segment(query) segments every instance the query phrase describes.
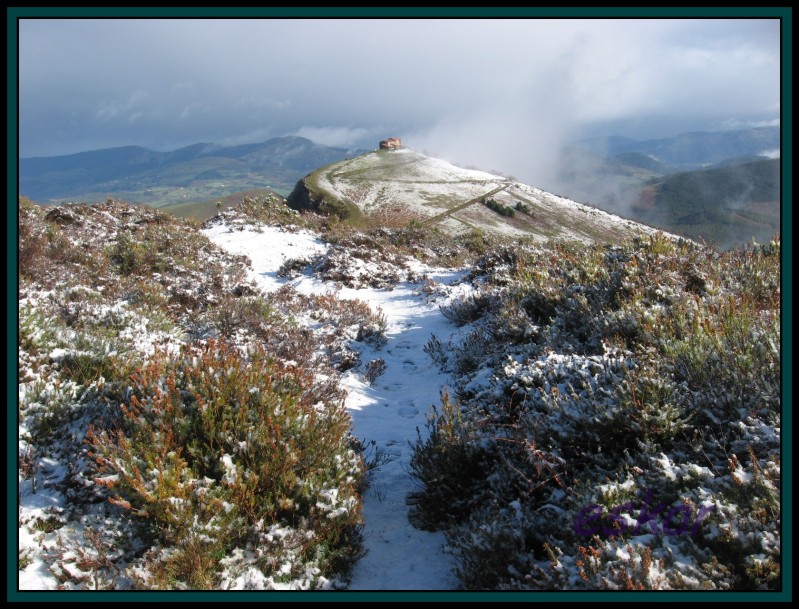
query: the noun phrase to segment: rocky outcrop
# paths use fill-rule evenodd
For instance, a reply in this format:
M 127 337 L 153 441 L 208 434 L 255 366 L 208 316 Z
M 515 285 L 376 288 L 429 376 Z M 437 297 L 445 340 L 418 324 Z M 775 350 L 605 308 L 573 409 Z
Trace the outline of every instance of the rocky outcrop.
M 311 192 L 307 186 L 305 179 L 300 179 L 286 199 L 287 205 L 291 208 L 299 211 L 308 210 L 317 210 L 322 200 L 321 198 L 316 200 L 312 197 Z
M 360 209 L 353 204 L 313 190 L 308 184 L 308 177 L 299 180 L 286 200 L 287 205 L 292 209 L 300 211 L 308 210 L 327 215 L 334 215 L 344 219 L 353 220 L 362 216 Z

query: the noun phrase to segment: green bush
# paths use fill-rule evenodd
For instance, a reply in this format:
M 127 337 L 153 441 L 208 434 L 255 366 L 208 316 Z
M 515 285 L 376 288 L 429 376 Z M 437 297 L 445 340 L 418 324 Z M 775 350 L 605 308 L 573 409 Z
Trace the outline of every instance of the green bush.
M 500 204 L 496 200 L 492 199 L 484 199 L 480 202 L 493 211 L 504 217 L 515 217 L 515 211 L 513 208 Z
M 218 560 L 239 548 L 255 548 L 254 566 L 270 577 L 287 561 L 294 576 L 309 564 L 322 576 L 343 572 L 359 551 L 361 458 L 352 448 L 349 417 L 341 403 L 330 401 L 331 387 L 316 383 L 309 374 L 282 364 L 256 348 L 245 354 L 214 340 L 202 347 L 185 347 L 177 357 L 158 356 L 133 376 L 133 395 L 127 403 L 120 406 L 118 425 L 103 429 L 90 428 L 86 436 L 97 469 L 96 482 L 114 491 L 111 501 L 143 519 L 157 542 L 143 560 L 146 576 L 139 584 L 148 587 L 210 588 L 218 586 L 222 577 Z M 285 528 L 284 544 L 276 542 L 275 530 Z
M 68 353 L 59 361 L 59 369 L 62 377 L 84 386 L 103 379 L 107 382 L 124 382 L 131 371 L 130 366 L 127 361 L 117 357 L 100 354 L 95 355 L 83 353 Z

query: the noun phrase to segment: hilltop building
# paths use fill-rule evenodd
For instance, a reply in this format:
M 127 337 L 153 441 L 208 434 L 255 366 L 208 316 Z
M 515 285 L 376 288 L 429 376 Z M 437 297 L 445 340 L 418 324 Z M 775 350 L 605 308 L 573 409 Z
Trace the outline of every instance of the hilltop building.
M 402 148 L 401 138 L 392 137 L 385 140 L 379 141 L 379 148 L 382 150 L 394 150 Z

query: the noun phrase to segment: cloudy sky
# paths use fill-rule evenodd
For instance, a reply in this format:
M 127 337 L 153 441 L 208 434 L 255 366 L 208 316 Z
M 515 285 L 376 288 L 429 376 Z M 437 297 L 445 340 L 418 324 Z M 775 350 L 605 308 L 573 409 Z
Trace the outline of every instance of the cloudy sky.
M 610 20 L 606 19 L 348 20 L 266 20 L 21 19 L 19 23 L 19 156 L 47 156 L 133 144 L 166 151 L 198 142 L 232 144 L 256 142 L 288 134 L 300 135 L 327 145 L 374 148 L 378 140 L 395 134 L 416 150 L 532 181 L 548 170 L 561 143 L 587 136 L 617 134 L 640 139 L 668 136 L 691 130 L 717 130 L 757 124 L 780 124 L 780 23 L 775 19 Z

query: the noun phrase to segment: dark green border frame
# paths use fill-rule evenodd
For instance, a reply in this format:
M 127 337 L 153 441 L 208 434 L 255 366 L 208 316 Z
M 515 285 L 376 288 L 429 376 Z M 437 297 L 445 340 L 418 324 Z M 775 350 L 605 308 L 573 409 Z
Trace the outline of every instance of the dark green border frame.
M 366 592 L 344 591 L 339 592 L 163 591 L 99 591 L 95 592 L 23 591 L 9 588 L 18 581 L 17 558 L 10 543 L 7 549 L 6 602 L 139 601 L 220 602 L 307 602 L 312 601 L 377 602 L 474 602 L 645 601 L 784 602 L 792 600 L 792 436 L 792 377 L 792 143 L 792 6 L 722 8 L 678 7 L 625 8 L 587 7 L 498 8 L 386 7 L 360 8 L 353 7 L 197 8 L 154 7 L 114 8 L 7 7 L 7 256 L 7 451 L 7 515 L 16 513 L 17 481 L 17 410 L 10 407 L 18 401 L 17 389 L 11 383 L 17 372 L 12 363 L 17 352 L 18 334 L 18 303 L 12 300 L 18 289 L 17 257 L 18 81 L 18 19 L 27 18 L 398 18 L 777 18 L 781 20 L 781 133 L 782 333 L 782 427 L 789 430 L 788 437 L 783 432 L 782 469 L 790 474 L 782 478 L 783 521 L 782 544 L 783 591 L 777 592 L 576 592 L 444 592 L 424 591 Z M 7 540 L 18 539 L 17 517 L 7 521 Z

